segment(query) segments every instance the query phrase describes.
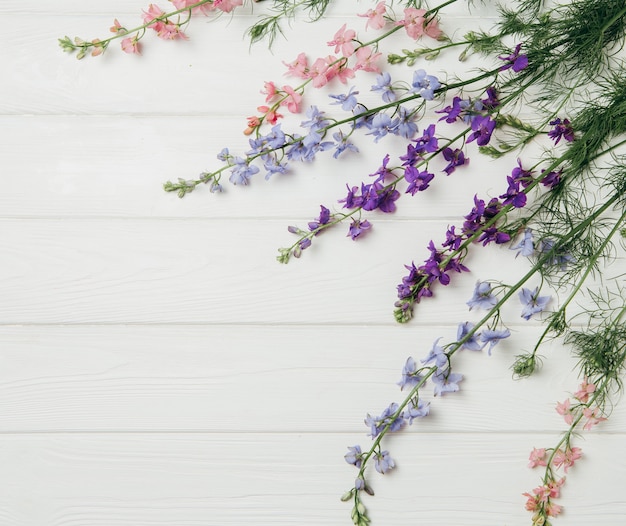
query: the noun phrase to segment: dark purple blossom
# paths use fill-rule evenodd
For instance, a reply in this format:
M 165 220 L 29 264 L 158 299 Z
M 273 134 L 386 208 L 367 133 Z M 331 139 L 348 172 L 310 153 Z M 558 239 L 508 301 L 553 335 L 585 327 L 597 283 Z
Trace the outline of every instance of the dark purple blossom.
M 498 94 L 496 88 L 492 86 L 487 88 L 486 93 L 487 97 L 479 102 L 487 109 L 492 110 L 500 106 L 500 102 L 498 98 Z
M 573 142 L 575 139 L 574 131 L 572 127 L 571 122 L 567 119 L 561 120 L 560 118 L 556 118 L 548 124 L 555 127 L 548 132 L 548 136 L 555 141 L 555 145 L 559 143 L 562 138 L 569 142 Z
M 420 171 L 416 168 L 412 166 L 407 166 L 404 173 L 405 179 L 409 184 L 407 188 L 406 193 L 413 195 L 417 192 L 425 190 L 429 187 L 429 184 L 435 175 L 427 171 Z
M 470 159 L 466 159 L 465 155 L 461 149 L 457 149 L 453 150 L 449 147 L 447 147 L 443 150 L 442 154 L 445 160 L 448 161 L 448 165 L 442 170 L 448 175 L 449 175 L 455 171 L 456 167 L 461 166 L 468 163 Z
M 544 169 L 542 170 L 540 183 L 543 185 L 553 190 L 561 181 L 562 171 L 563 170 L 551 171 L 546 174 Z
M 388 164 L 390 160 L 390 155 L 386 154 L 383 160 L 381 165 L 378 170 L 370 175 L 377 177 L 375 182 L 379 182 L 384 183 L 386 179 L 393 175 L 393 171 L 387 168 Z
M 505 64 L 499 68 L 499 71 L 504 71 L 512 68 L 514 72 L 518 72 L 524 69 L 528 66 L 528 57 L 524 54 L 520 54 L 520 52 L 522 45 L 520 42 L 514 49 L 513 53 L 507 56 L 499 56 L 498 58 L 506 62 Z
M 534 180 L 533 176 L 533 172 L 530 170 L 524 169 L 519 158 L 518 157 L 517 162 L 518 166 L 512 170 L 511 177 L 517 182 L 524 188 L 528 187 Z
M 477 116 L 472 119 L 471 126 L 473 133 L 470 134 L 467 140 L 468 143 L 475 140 L 479 146 L 484 146 L 488 144 L 497 122 L 489 116 Z
M 455 225 L 449 227 L 446 233 L 446 239 L 442 246 L 450 248 L 452 250 L 458 250 L 464 238 L 461 234 L 456 234 L 455 229 Z
M 499 196 L 503 199 L 502 204 L 506 205 L 510 205 L 516 208 L 521 208 L 525 206 L 527 201 L 527 197 L 525 193 L 520 190 L 520 181 L 515 179 L 511 176 L 507 176 L 507 181 L 509 185 L 506 193 Z
M 497 244 L 502 244 L 510 242 L 510 236 L 508 233 L 499 231 L 496 226 L 491 226 L 491 227 L 484 229 L 481 234 L 476 241 L 478 242 L 482 242 L 484 246 L 493 242 Z
M 320 228 L 320 226 L 325 225 L 329 223 L 331 217 L 330 210 L 324 206 L 320 204 L 320 214 L 318 218 L 312 222 L 308 222 L 308 227 L 310 231 L 314 231 Z
M 351 224 L 347 236 L 350 236 L 352 240 L 355 240 L 371 229 L 371 223 L 367 220 L 362 221 L 358 219 L 354 219 Z

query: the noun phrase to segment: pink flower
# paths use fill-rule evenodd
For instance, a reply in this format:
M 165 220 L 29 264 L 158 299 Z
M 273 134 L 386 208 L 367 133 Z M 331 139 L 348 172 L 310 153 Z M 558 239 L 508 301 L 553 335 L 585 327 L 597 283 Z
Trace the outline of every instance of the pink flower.
M 121 46 L 122 50 L 126 53 L 133 54 L 140 54 L 140 50 L 139 43 L 136 37 L 134 38 L 126 37 L 121 42 Z
M 110 28 L 110 32 L 117 34 L 118 33 L 124 33 L 126 32 L 125 28 L 123 28 L 118 20 L 119 19 L 114 19 L 114 24 Z
M 207 3 L 200 6 L 193 8 L 192 11 L 193 14 L 201 13 L 207 15 L 211 12 L 215 10 L 215 3 Z M 174 6 L 178 9 L 184 9 L 192 5 L 199 0 L 170 0 Z
M 427 25 L 424 16 L 427 12 L 425 9 L 407 8 L 404 10 L 405 18 L 402 20 L 397 22 L 397 25 L 403 25 L 409 37 L 410 37 L 416 40 L 425 34 L 435 39 L 440 37 L 442 33 L 438 26 L 438 21 L 433 18 Z
M 586 406 L 583 410 L 583 416 L 588 419 L 587 420 L 582 429 L 589 430 L 594 426 L 601 422 L 606 420 L 606 418 L 600 416 L 600 408 L 596 407 L 592 409 Z
M 318 58 L 311 66 L 308 73 L 308 77 L 312 79 L 312 84 L 315 88 L 319 88 L 325 85 L 336 75 L 336 71 L 333 71 L 331 64 L 337 59 L 329 55 L 326 59 L 322 58 Z
M 264 88 L 261 93 L 266 95 L 265 102 L 269 103 L 273 99 L 279 94 L 278 90 L 275 84 L 269 80 L 264 83 Z
M 157 31 L 157 35 L 161 38 L 165 40 L 174 40 L 180 38 L 186 40 L 188 39 L 187 35 L 180 29 L 180 25 L 169 21 L 165 23 L 158 22 L 159 27 Z
M 386 8 L 385 1 L 381 1 L 374 9 L 370 9 L 364 14 L 359 14 L 356 16 L 365 17 L 369 18 L 366 24 L 366 30 L 370 26 L 374 29 L 382 29 L 386 22 L 384 16 L 386 12 Z
M 294 61 L 290 63 L 284 63 L 288 69 L 287 74 L 295 76 L 300 78 L 307 79 L 308 77 L 308 60 L 305 53 L 300 53 Z
M 549 491 L 548 496 L 551 498 L 558 498 L 560 495 L 560 489 L 562 485 L 563 485 L 565 481 L 565 477 L 563 477 L 557 481 L 553 480 L 548 483 L 547 487 Z
M 357 61 L 354 67 L 354 71 L 361 70 L 371 72 L 380 73 L 380 67 L 375 63 L 382 55 L 381 53 L 377 53 L 369 46 L 365 46 L 358 49 L 355 54 Z
M 260 106 L 256 109 L 264 115 L 264 119 L 272 125 L 276 124 L 279 118 L 281 118 L 284 116 L 267 106 Z
M 546 451 L 545 448 L 538 449 L 534 447 L 529 456 L 530 461 L 528 465 L 529 468 L 533 468 L 539 466 L 546 466 L 547 464 L 545 460 Z
M 585 378 L 582 383 L 579 390 L 573 396 L 583 403 L 588 403 L 589 395 L 596 391 L 596 385 L 592 383 L 588 383 L 587 378 Z
M 326 43 L 330 46 L 334 45 L 335 47 L 334 52 L 337 53 L 341 50 L 342 55 L 346 57 L 351 56 L 354 52 L 354 47 L 353 40 L 356 36 L 356 32 L 350 29 L 346 31 L 346 23 L 335 33 L 333 40 Z
M 216 8 L 224 12 L 229 13 L 236 7 L 242 6 L 244 0 L 214 0 L 213 5 Z
M 292 113 L 297 113 L 300 111 L 300 107 L 302 96 L 298 93 L 289 85 L 284 85 L 282 88 L 283 92 L 287 95 L 285 99 L 281 102 L 281 105 L 286 106 L 288 110 Z
M 546 514 L 549 516 L 555 517 L 556 516 L 562 512 L 562 506 L 556 504 L 551 502 L 550 502 L 546 504 L 545 509 Z
M 153 4 L 149 4 L 148 11 L 143 11 L 142 18 L 145 24 L 149 23 L 165 14 L 159 7 Z
M 567 473 L 568 469 L 573 466 L 576 461 L 581 458 L 582 454 L 582 450 L 577 447 L 569 448 L 564 451 L 560 449 L 556 451 L 553 461 L 554 466 L 558 468 L 558 467 L 563 466 L 566 473 Z
M 571 411 L 570 404 L 571 404 L 570 399 L 567 399 L 563 402 L 557 403 L 556 410 L 560 415 L 563 415 L 565 422 L 569 425 L 571 425 L 573 421 L 573 415 Z

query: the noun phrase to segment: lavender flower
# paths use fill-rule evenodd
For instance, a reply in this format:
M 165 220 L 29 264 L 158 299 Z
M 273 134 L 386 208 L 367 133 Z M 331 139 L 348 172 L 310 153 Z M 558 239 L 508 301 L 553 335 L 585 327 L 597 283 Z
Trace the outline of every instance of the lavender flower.
M 371 91 L 380 92 L 382 98 L 384 102 L 389 103 L 395 101 L 397 97 L 391 85 L 391 75 L 387 72 L 383 72 L 376 77 L 376 84 L 371 87 Z
M 360 468 L 362 464 L 362 458 L 363 456 L 361 448 L 358 444 L 354 446 L 348 448 L 349 451 L 344 456 L 345 461 L 350 464 L 355 465 L 355 467 Z
M 482 350 L 483 346 L 478 339 L 481 334 L 474 333 L 461 344 L 461 348 L 464 348 L 469 350 L 478 351 Z M 467 337 L 467 336 L 474 328 L 474 324 L 468 322 L 464 322 L 459 324 L 457 331 L 457 342 L 459 342 Z
M 335 99 L 336 102 L 330 104 L 340 104 L 342 109 L 345 111 L 351 111 L 357 106 L 358 102 L 356 98 L 359 93 L 358 91 L 353 91 L 356 89 L 352 86 L 347 94 L 333 95 L 329 95 L 330 98 Z
M 387 113 L 378 113 L 372 119 L 370 127 L 371 131 L 367 134 L 375 136 L 374 142 L 378 142 L 383 137 L 390 133 L 394 133 L 394 131 L 397 127 L 399 123 L 399 118 L 392 119 Z
M 511 250 L 517 250 L 516 258 L 520 255 L 526 257 L 530 257 L 534 252 L 534 246 L 532 232 L 528 227 L 524 232 L 522 239 L 515 245 L 511 247 Z
M 434 384 L 434 395 L 439 396 L 449 392 L 455 392 L 459 390 L 458 384 L 463 378 L 462 374 L 452 372 L 448 370 L 444 371 L 438 371 L 431 377 Z
M 519 299 L 523 305 L 523 309 L 521 315 L 524 319 L 529 320 L 533 314 L 542 312 L 552 298 L 549 296 L 539 296 L 539 289 L 537 286 L 533 291 L 523 287 L 519 294 Z
M 488 282 L 477 282 L 474 289 L 472 298 L 467 303 L 471 311 L 475 307 L 480 309 L 489 310 L 493 308 L 497 303 L 497 299 L 493 294 L 491 284 Z
M 488 344 L 488 354 L 491 355 L 492 350 L 495 345 L 502 339 L 507 338 L 511 335 L 509 329 L 499 330 L 484 329 L 481 334 L 481 340 L 485 345 Z
M 406 387 L 412 387 L 418 384 L 423 380 L 423 376 L 419 374 L 419 370 L 416 362 L 413 357 L 409 357 L 406 362 L 403 368 L 402 373 L 402 377 L 398 384 L 402 390 Z
M 384 450 L 375 454 L 374 458 L 374 462 L 375 468 L 379 473 L 384 474 L 395 467 L 395 462 L 390 456 L 388 451 Z
M 415 418 L 423 418 L 429 415 L 430 407 L 430 403 L 422 400 L 423 399 L 418 399 L 416 404 L 414 400 L 411 400 L 407 406 L 406 410 L 404 413 L 404 417 L 407 421 L 410 426 Z
M 418 94 L 426 100 L 433 100 L 435 90 L 439 89 L 441 85 L 437 78 L 431 75 L 427 75 L 426 70 L 421 69 L 414 72 L 411 91 Z

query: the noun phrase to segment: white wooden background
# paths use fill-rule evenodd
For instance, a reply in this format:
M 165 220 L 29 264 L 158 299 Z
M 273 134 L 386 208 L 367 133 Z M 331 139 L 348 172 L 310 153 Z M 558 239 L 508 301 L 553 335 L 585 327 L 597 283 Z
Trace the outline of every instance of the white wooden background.
M 249 188 L 228 187 L 226 195 L 212 195 L 204 188 L 182 200 L 161 190 L 161 183 L 217 166 L 215 155 L 224 146 L 245 151 L 244 120 L 260 103 L 263 80 L 283 80 L 281 60 L 292 60 L 300 50 L 327 55 L 325 43 L 345 20 L 361 32 L 369 2 L 342 2 L 318 25 L 297 21 L 270 54 L 264 44 L 250 48 L 242 33 L 253 21 L 248 9 L 213 23 L 198 17 L 188 28 L 189 42 L 162 42 L 148 34 L 142 57 L 127 56 L 114 47 L 103 57 L 79 61 L 62 53 L 55 40 L 60 36 L 104 37 L 114 17 L 132 27 L 145 5 L 137 0 L 79 1 L 2 0 L 0 111 L 0 521 L 3 526 L 303 525 L 350 524 L 350 505 L 338 501 L 356 474 L 342 459 L 347 446 L 370 442 L 362 418 L 401 398 L 396 383 L 407 355 L 424 356 L 435 337 L 454 338 L 457 322 L 478 319 L 464 307 L 477 278 L 513 280 L 527 267 L 506 250 L 478 251 L 469 262 L 474 271 L 419 308 L 415 321 L 400 327 L 392 319 L 395 286 L 404 273 L 403 264 L 425 259 L 425 245 L 469 209 L 474 192 L 500 193 L 513 160 L 478 161 L 411 200 L 403 198 L 394 217 L 373 217 L 374 231 L 358 244 L 346 239 L 344 230 L 326 233 L 301 259 L 283 267 L 275 261 L 276 249 L 293 241 L 285 227 L 304 224 L 318 213 L 320 204 L 336 207 L 348 181 L 356 183 L 377 169 L 392 140 L 357 139 L 364 154 L 339 161 L 324 159 L 267 183 L 259 176 Z M 515 307 L 507 312 L 514 334 L 490 356 L 465 352 L 456 366 L 465 376 L 461 392 L 433 402 L 430 417 L 387 442 L 398 468 L 384 477 L 373 472 L 371 482 L 378 495 L 366 501 L 375 525 L 529 525 L 522 494 L 538 484 L 539 474 L 526 468 L 529 449 L 554 445 L 565 426 L 553 406 L 578 387 L 572 358 L 558 343 L 544 348 L 545 366 L 536 377 L 513 382 L 509 369 L 515 355 L 530 348 L 542 328 L 537 321 L 523 322 Z M 563 498 L 562 525 L 624 525 L 626 506 L 624 494 L 626 411 L 620 405 L 608 421 L 579 439 L 586 456 L 570 471 Z M 450 10 L 441 25 L 450 32 L 490 24 L 494 7 L 481 7 L 471 14 Z M 439 73 L 458 66 L 453 55 L 426 67 Z

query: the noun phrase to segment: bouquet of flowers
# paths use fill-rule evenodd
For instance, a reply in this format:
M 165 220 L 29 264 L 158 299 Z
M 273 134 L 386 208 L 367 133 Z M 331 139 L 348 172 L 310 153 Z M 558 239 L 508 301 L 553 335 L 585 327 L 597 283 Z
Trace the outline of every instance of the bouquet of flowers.
M 522 319 L 541 318 L 544 327 L 533 351 L 517 356 L 512 366 L 514 377 L 528 377 L 541 366 L 540 349 L 546 341 L 559 338 L 578 358 L 579 385 L 573 395 L 555 406 L 565 423 L 565 431 L 555 444 L 531 448 L 528 466 L 542 470 L 538 486 L 524 493 L 533 526 L 548 526 L 561 511 L 559 496 L 569 470 L 583 454 L 574 437 L 605 420 L 620 388 L 626 360 L 626 304 L 621 275 L 610 277 L 603 269 L 617 257 L 626 232 L 626 70 L 620 55 L 626 33 L 626 6 L 622 0 L 574 0 L 549 6 L 542 0 L 516 0 L 498 8 L 499 20 L 495 28 L 468 31 L 458 39 L 446 34 L 446 11 L 471 4 L 469 0 L 448 0 L 432 6 L 418 0 L 382 1 L 358 11 L 360 29 L 343 24 L 327 40 L 330 53 L 316 58 L 302 52 L 282 63 L 292 82 L 265 81 L 256 114 L 245 119 L 242 153 L 226 148 L 217 153 L 217 166 L 193 179 L 183 178 L 165 183 L 164 189 L 183 197 L 205 185 L 212 194 L 224 191 L 225 181 L 246 186 L 254 175 L 274 179 L 323 154 L 342 159 L 358 153 L 356 139 L 393 142 L 394 146 L 364 180 L 336 197 L 337 206 L 323 205 L 305 226 L 287 226 L 293 241 L 277 253 L 280 264 L 305 255 L 327 229 L 343 227 L 351 241 L 372 235 L 376 216 L 395 213 L 399 198 L 410 199 L 428 190 L 435 178 L 455 176 L 471 159 L 474 164 L 489 157 L 510 158 L 510 170 L 502 175 L 496 196 L 471 195 L 467 213 L 443 232 L 438 232 L 415 262 L 406 263 L 406 275 L 399 279 L 394 315 L 399 324 L 409 322 L 421 304 L 453 282 L 457 274 L 468 272 L 468 255 L 489 245 L 501 245 L 529 262 L 527 271 L 514 284 L 490 280 L 477 282 L 467 308 L 484 313 L 476 323 L 460 322 L 454 341 L 436 340 L 422 356 L 407 358 L 399 373 L 400 401 L 364 418 L 372 443 L 349 447 L 344 460 L 356 469 L 353 484 L 341 498 L 351 504 L 351 519 L 358 526 L 370 524 L 363 494 L 373 495 L 370 472 L 389 473 L 397 463 L 386 447 L 387 437 L 428 416 L 431 403 L 423 393 L 431 389 L 435 398 L 457 391 L 463 378 L 454 361 L 460 350 L 492 352 L 501 340 L 512 336 L 501 308 L 506 304 L 517 303 Z M 60 39 L 61 48 L 80 57 L 101 55 L 116 40 L 125 53 L 140 53 L 146 35 L 153 30 L 162 39 L 187 39 L 186 27 L 195 15 L 220 16 L 244 5 L 244 0 L 172 0 L 169 12 L 151 3 L 142 14 L 143 23 L 129 30 L 115 19 L 109 39 Z M 332 0 L 272 0 L 248 32 L 252 42 L 273 38 L 284 30 L 281 22 L 303 11 L 314 21 L 324 15 Z M 457 53 L 461 72 L 441 79 L 429 69 L 439 55 Z M 306 102 L 327 91 L 327 108 Z M 482 67 L 464 71 L 464 63 L 480 56 Z M 528 144 L 540 146 L 539 154 L 528 154 Z M 590 281 L 599 273 L 600 283 Z

